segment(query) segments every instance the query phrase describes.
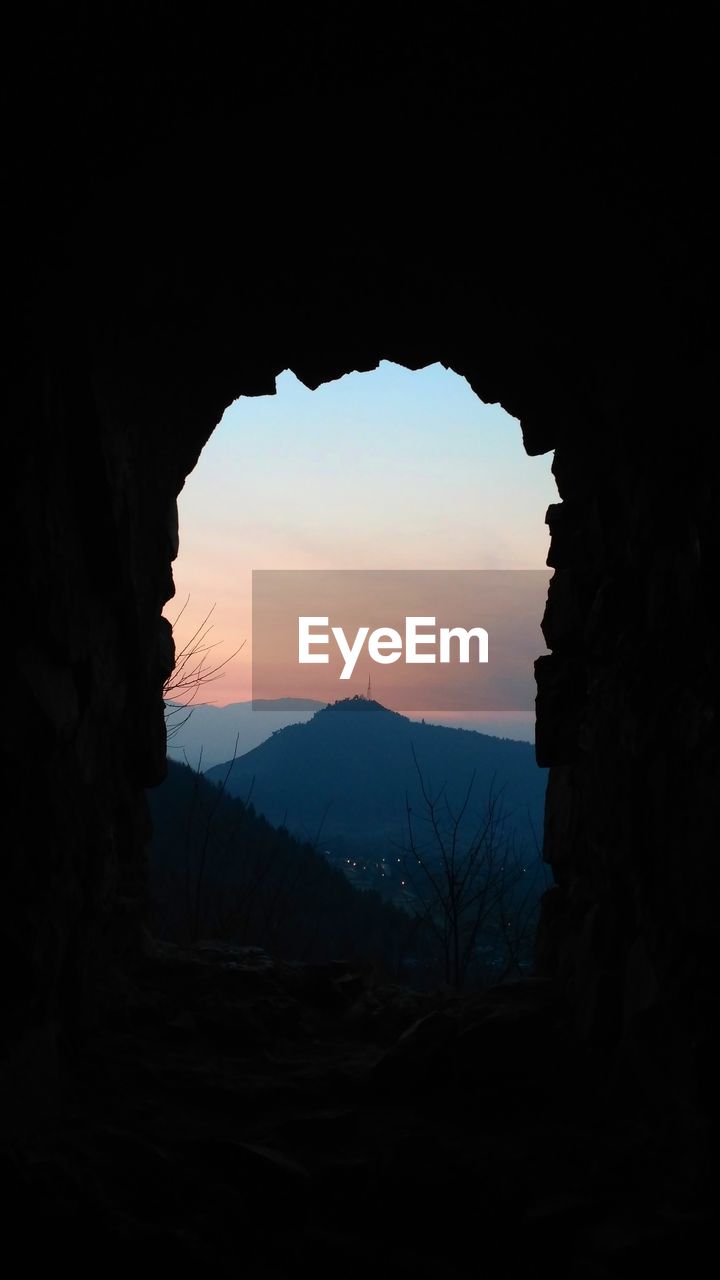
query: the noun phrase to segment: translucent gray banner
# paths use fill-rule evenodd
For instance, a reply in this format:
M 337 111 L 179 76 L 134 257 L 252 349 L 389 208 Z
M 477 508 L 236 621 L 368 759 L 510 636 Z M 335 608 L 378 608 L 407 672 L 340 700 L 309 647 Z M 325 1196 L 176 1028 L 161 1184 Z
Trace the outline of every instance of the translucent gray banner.
M 534 570 L 262 570 L 253 572 L 253 645 L 252 698 L 257 707 L 279 697 L 296 697 L 328 702 L 357 695 L 368 696 L 399 712 L 419 714 L 457 711 L 508 712 L 533 710 L 535 694 L 533 662 L 546 649 L 540 628 L 551 569 Z

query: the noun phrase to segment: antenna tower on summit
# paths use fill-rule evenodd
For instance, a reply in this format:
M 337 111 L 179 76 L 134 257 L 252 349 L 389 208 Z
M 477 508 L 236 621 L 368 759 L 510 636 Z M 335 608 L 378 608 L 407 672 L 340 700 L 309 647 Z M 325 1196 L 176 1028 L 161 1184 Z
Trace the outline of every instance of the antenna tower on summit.
M 371 678 L 369 675 L 368 680 L 366 698 L 368 701 L 372 701 L 372 689 Z

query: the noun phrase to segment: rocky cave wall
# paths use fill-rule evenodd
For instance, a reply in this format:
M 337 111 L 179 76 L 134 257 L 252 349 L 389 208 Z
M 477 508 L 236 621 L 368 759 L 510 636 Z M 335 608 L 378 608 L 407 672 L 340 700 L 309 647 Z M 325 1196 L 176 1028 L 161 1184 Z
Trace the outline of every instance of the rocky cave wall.
M 3 977 L 9 981 L 4 1029 L 10 1045 L 47 1040 L 88 1018 L 99 976 L 131 963 L 141 944 L 146 827 L 142 789 L 161 780 L 164 764 L 161 686 L 172 661 L 172 640 L 160 615 L 172 592 L 179 490 L 226 405 L 237 396 L 271 393 L 277 373 L 289 367 L 310 386 L 388 358 L 413 368 L 440 359 L 520 419 L 530 453 L 552 451 L 561 501 L 550 508 L 552 584 L 543 628 L 552 654 L 538 663 L 538 759 L 551 766 L 544 848 L 557 882 L 546 901 L 538 944 L 539 964 L 569 984 L 585 1034 L 606 1043 L 637 1021 L 671 1023 L 697 1056 L 712 986 L 718 755 L 716 647 L 707 609 L 716 547 L 717 445 L 711 431 L 702 112 L 709 82 L 702 53 L 649 10 L 618 32 L 598 16 L 581 32 L 563 4 L 553 9 L 560 36 L 529 8 L 444 23 L 428 17 L 408 31 L 347 15 L 227 49 L 216 34 L 148 20 L 141 30 L 122 20 L 109 46 L 90 24 L 60 28 L 34 44 L 36 101 L 17 79 L 24 124 L 10 148 L 14 221 L 8 270 L 11 336 L 5 348 L 8 652 L 4 748 L 9 830 L 3 876 Z M 664 78 L 671 62 L 689 90 L 671 101 Z

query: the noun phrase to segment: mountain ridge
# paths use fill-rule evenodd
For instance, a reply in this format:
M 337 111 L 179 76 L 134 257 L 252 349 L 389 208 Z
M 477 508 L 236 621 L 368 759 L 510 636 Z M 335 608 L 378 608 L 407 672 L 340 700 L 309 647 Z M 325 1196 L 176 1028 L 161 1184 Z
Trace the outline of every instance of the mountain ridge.
M 358 696 L 328 704 L 306 721 L 278 729 L 266 741 L 245 754 L 206 770 L 205 776 L 238 798 L 252 797 L 253 805 L 271 821 L 308 840 L 320 832 L 328 853 L 383 859 L 402 836 L 407 801 L 421 811 L 423 787 L 435 795 L 440 788 L 449 805 L 459 807 L 469 787 L 474 789 L 472 809 L 484 804 L 490 794 L 499 795 L 513 818 L 524 847 L 535 848 L 541 829 L 547 771 L 537 767 L 532 744 L 482 734 L 478 731 L 414 721 L 372 700 Z

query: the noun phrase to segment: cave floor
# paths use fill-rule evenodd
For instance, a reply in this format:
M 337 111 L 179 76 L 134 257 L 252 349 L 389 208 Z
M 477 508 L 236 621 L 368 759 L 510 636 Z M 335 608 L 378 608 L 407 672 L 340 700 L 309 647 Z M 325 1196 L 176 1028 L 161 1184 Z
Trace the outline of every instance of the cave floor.
M 94 1026 L 64 1051 L 63 1087 L 49 1099 L 37 1126 L 15 1138 L 6 1151 L 6 1220 L 30 1264 L 48 1249 L 55 1264 L 70 1262 L 75 1275 L 113 1275 L 156 1266 L 180 1276 L 206 1266 L 217 1276 L 287 1278 L 308 1267 L 317 1278 L 364 1275 L 465 1278 L 491 1268 L 513 1277 L 546 1268 L 556 1277 L 625 1277 L 654 1265 L 687 1266 L 709 1239 L 711 1219 L 698 1188 L 702 1144 L 681 1106 L 661 1104 L 601 1050 L 580 1042 L 553 984 L 532 978 L 475 996 L 425 995 L 392 986 L 349 964 L 318 966 L 275 963 L 260 951 L 209 943 L 185 951 L 163 943 L 155 947 L 140 973 L 107 989 Z

